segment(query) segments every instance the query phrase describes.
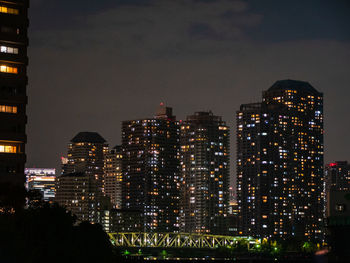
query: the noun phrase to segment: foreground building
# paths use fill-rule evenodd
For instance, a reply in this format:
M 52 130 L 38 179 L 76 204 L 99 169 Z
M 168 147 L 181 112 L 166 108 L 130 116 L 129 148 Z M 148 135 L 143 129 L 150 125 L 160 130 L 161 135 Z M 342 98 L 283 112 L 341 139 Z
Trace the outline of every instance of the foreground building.
M 228 127 L 221 117 L 213 115 L 210 111 L 208 112 L 197 112 L 193 115 L 187 117 L 186 121 L 181 123 L 181 168 L 182 172 L 181 181 L 181 232 L 192 233 L 226 234 L 228 230 L 227 223 L 227 213 L 229 198 L 229 131 Z
M 46 201 L 50 202 L 54 201 L 55 195 L 56 172 L 54 168 L 27 168 L 25 169 L 26 179 L 26 187 L 28 191 L 32 190 L 36 190 L 40 191 L 41 194 L 44 201 Z
M 237 113 L 237 193 L 240 221 L 240 234 L 261 237 L 273 237 L 286 238 L 294 236 L 310 239 L 322 239 L 322 224 L 324 211 L 323 174 L 323 95 L 306 82 L 290 80 L 283 80 L 275 83 L 271 88 L 263 93 L 263 102 L 242 105 Z
M 122 163 L 123 171 L 122 194 L 122 208 L 125 210 L 142 211 L 144 220 L 143 230 L 147 232 L 175 232 L 179 231 L 179 160 L 178 156 L 179 152 L 179 125 L 172 113 L 172 109 L 161 104 L 154 118 L 127 121 L 123 121 L 122 126 L 122 141 L 123 159 Z
M 27 97 L 26 88 L 28 80 L 27 77 L 27 68 L 28 60 L 27 53 L 28 39 L 27 35 L 28 19 L 28 0 L 12 0 L 4 1 L 0 0 L 0 19 L 1 23 L 0 28 L 0 124 L 0 183 L 10 183 L 24 188 L 25 179 L 24 170 L 24 166 L 26 161 L 25 148 L 25 144 L 27 140 L 26 133 L 26 126 L 27 120 L 26 111 Z

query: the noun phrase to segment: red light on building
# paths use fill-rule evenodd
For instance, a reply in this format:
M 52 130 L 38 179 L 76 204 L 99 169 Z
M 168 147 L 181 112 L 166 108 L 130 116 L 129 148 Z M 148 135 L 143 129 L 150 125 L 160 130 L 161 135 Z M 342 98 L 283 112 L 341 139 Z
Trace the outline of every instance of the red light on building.
M 334 167 L 337 166 L 337 163 L 330 163 L 329 165 L 330 167 Z

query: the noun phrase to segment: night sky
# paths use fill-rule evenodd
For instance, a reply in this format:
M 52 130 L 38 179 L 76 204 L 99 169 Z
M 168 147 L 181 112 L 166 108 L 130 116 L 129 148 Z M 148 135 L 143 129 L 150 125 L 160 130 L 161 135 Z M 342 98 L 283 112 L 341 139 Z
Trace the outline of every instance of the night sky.
M 27 167 L 60 167 L 60 156 L 67 155 L 67 143 L 80 131 L 97 131 L 113 146 L 120 143 L 121 133 L 121 121 L 152 116 L 159 103 L 163 102 L 172 107 L 178 119 L 182 119 L 196 111 L 212 110 L 214 114 L 222 116 L 231 127 L 231 167 L 235 164 L 235 113 L 241 104 L 261 101 L 262 91 L 268 89 L 275 81 L 288 78 L 307 81 L 324 94 L 325 136 L 325 162 L 350 159 L 350 2 L 346 0 L 283 0 L 245 0 L 240 1 L 218 0 L 100 0 L 96 1 L 76 0 L 31 0 L 29 37 L 30 41 L 29 51 L 28 124 Z

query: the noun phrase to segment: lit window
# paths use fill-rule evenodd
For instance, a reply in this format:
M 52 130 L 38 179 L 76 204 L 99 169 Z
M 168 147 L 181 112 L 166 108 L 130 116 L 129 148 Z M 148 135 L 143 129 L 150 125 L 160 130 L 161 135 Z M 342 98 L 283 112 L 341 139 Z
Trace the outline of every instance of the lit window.
M 5 65 L 1 65 L 0 68 L 0 72 L 7 73 L 17 74 L 18 72 L 18 68 L 14 67 L 7 66 Z
M 0 105 L 0 112 L 11 113 L 15 113 L 13 114 L 17 113 L 17 106 L 16 106 Z
M 6 46 L 1 45 L 0 48 L 0 52 L 2 53 L 17 54 L 18 54 L 18 48 L 17 48 Z
M 16 146 L 6 145 L 0 145 L 0 153 L 15 153 L 17 152 L 17 148 Z
M 337 212 L 344 212 L 345 210 L 345 204 L 336 204 L 335 209 Z
M 5 6 L 0 6 L 0 12 L 3 13 L 18 15 L 19 14 L 19 10 L 14 8 L 10 8 Z

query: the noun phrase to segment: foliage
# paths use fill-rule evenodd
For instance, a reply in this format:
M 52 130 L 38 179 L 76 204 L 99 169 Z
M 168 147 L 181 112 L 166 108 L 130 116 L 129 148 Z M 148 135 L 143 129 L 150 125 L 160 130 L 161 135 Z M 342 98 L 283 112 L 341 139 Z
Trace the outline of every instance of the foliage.
M 317 249 L 317 245 L 309 241 L 305 242 L 304 243 L 302 246 L 302 251 L 306 253 L 314 253 Z
M 63 208 L 55 204 L 45 204 L 39 207 L 34 207 L 27 209 L 18 210 L 13 214 L 4 214 L 0 215 L 0 254 L 2 257 L 1 262 L 58 262 L 115 262 L 115 257 L 113 253 L 113 249 L 110 243 L 107 235 L 99 224 L 92 224 L 84 222 L 75 227 L 75 218 Z

